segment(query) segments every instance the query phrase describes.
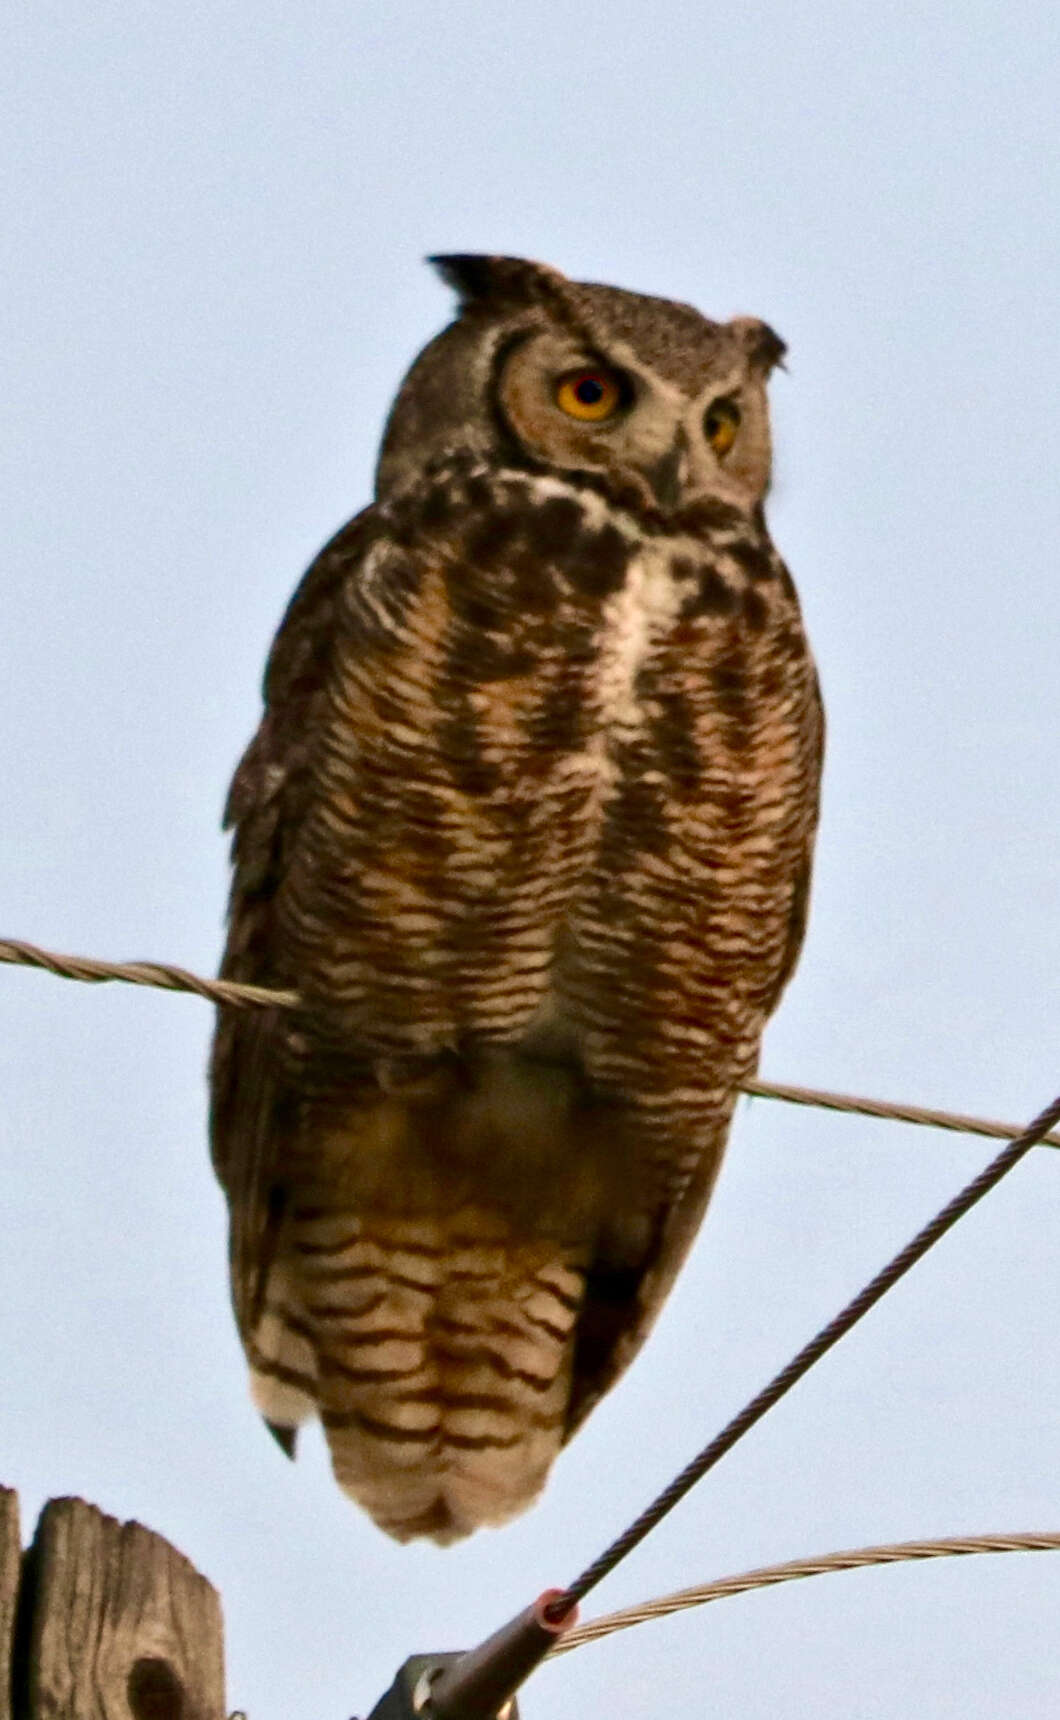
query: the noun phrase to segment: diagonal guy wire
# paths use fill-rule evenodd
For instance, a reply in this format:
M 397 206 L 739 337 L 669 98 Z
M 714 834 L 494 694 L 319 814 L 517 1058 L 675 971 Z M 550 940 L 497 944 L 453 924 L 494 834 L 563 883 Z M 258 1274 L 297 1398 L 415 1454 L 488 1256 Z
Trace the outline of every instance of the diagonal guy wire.
M 1060 1094 L 956 1196 L 763 1388 L 638 1516 L 632 1524 L 559 1595 L 544 1609 L 549 1619 L 557 1623 L 640 1543 L 710 1469 L 907 1273 L 963 1215 L 984 1196 L 1060 1121 Z
M 22 940 L 0 939 L 0 962 L 44 970 L 60 977 L 92 983 L 115 981 L 194 994 L 219 1005 L 238 1007 L 298 1007 L 297 993 L 218 979 L 206 979 L 178 966 L 153 962 L 115 963 L 52 952 Z M 1017 1134 L 1019 1125 L 830 1091 L 762 1081 L 756 1078 L 745 1081 L 742 1090 L 751 1097 L 772 1099 L 790 1103 L 1008 1141 Z M 1060 1133 L 1043 1136 L 1043 1144 L 1060 1148 Z

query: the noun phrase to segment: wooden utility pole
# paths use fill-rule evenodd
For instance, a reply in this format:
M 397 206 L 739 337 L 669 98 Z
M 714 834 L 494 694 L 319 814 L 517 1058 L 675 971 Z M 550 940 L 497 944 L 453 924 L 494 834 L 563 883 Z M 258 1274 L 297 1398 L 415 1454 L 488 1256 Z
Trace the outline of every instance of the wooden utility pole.
M 135 1522 L 121 1523 L 78 1498 L 52 1499 L 42 1511 L 31 1547 L 21 1550 L 17 1493 L 0 1486 L 0 1720 L 225 1720 L 222 1611 L 218 1593 L 181 1553 L 160 1536 Z M 515 1692 L 575 1617 L 573 1608 L 559 1625 L 549 1619 L 547 1609 L 560 1592 L 549 1590 L 472 1652 L 412 1656 L 372 1712 L 369 1720 L 423 1720 L 427 1707 L 437 1720 L 518 1720 Z
M 16 1493 L 0 1487 L 0 1720 L 224 1720 L 223 1626 L 219 1596 L 210 1583 L 167 1540 L 134 1522 L 122 1524 L 76 1497 L 52 1500 L 43 1509 L 31 1548 L 22 1553 Z

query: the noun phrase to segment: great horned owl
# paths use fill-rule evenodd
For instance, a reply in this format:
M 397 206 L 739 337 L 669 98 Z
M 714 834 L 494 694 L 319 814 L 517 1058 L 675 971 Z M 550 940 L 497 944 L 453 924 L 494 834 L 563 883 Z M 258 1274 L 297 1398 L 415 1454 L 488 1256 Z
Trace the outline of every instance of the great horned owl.
M 459 317 L 416 359 L 388 417 L 374 501 L 322 550 L 292 600 L 268 659 L 263 720 L 233 778 L 234 878 L 224 976 L 298 992 L 298 1009 L 224 1010 L 212 1059 L 214 1161 L 230 1203 L 232 1291 L 257 1406 L 288 1451 L 298 1423 L 319 1412 L 338 1481 L 391 1536 L 449 1541 L 520 1511 L 538 1494 L 554 1456 L 643 1343 L 697 1229 L 719 1167 L 735 1099 L 798 952 L 805 921 L 822 743 L 819 693 L 792 583 L 764 524 L 771 451 L 765 381 L 785 348 L 768 326 L 748 317 L 718 325 L 686 305 L 568 279 L 544 265 L 496 256 L 433 259 L 460 299 Z

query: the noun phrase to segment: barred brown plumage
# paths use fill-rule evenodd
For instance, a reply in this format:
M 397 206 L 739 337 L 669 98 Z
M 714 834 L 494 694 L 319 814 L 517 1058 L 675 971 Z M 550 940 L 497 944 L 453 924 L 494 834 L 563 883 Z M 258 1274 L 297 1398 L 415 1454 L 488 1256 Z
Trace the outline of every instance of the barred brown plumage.
M 445 258 L 442 266 L 462 295 L 461 316 L 420 357 L 398 395 L 382 446 L 376 501 L 325 548 L 294 597 L 269 658 L 265 716 L 233 779 L 234 875 L 225 978 L 298 993 L 298 1007 L 221 1016 L 213 1060 L 213 1156 L 232 1209 L 232 1291 L 259 1407 L 287 1445 L 305 1415 L 320 1412 L 339 1482 L 392 1534 L 447 1540 L 522 1509 L 540 1489 L 553 1456 L 638 1349 L 694 1236 L 716 1176 L 737 1091 L 755 1069 L 761 1032 L 797 957 L 805 920 L 823 730 L 817 688 L 792 583 L 769 538 L 762 509 L 770 463 L 765 381 L 783 346 L 752 318 L 714 325 L 686 306 L 588 285 L 518 260 Z M 614 415 L 581 423 L 568 379 L 605 374 Z

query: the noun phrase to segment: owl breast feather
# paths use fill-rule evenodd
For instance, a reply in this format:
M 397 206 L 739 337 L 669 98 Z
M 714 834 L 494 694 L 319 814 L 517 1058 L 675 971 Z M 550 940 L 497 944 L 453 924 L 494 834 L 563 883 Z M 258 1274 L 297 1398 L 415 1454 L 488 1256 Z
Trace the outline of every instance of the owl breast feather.
M 337 1030 L 383 1056 L 521 1042 L 561 1022 L 591 1077 L 624 1087 L 640 1068 L 680 1063 L 685 1086 L 721 1034 L 732 1051 L 753 1048 L 784 955 L 796 878 L 812 820 L 813 673 L 791 584 L 760 525 L 728 515 L 700 533 L 649 533 L 590 489 L 516 473 L 441 486 L 378 540 L 344 590 L 311 803 L 287 871 L 285 923 L 293 929 L 299 989 L 333 1018 Z

